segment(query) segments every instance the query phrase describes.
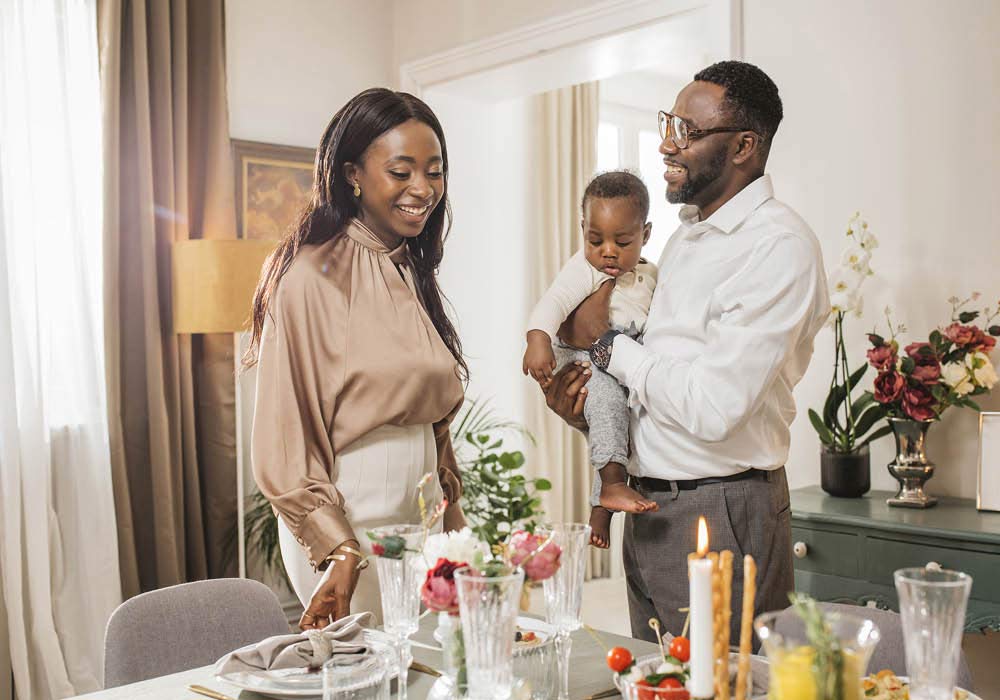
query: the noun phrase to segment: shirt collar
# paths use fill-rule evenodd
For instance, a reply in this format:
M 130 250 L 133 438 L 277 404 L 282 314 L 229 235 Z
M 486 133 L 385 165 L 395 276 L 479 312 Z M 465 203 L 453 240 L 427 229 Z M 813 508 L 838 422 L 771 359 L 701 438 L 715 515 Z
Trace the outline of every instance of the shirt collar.
M 680 221 L 688 227 L 688 236 L 699 235 L 711 230 L 727 234 L 733 233 L 746 218 L 762 204 L 773 197 L 773 187 L 770 176 L 766 174 L 761 176 L 747 185 L 704 221 L 700 221 L 700 211 L 696 205 L 685 205 L 679 212 Z

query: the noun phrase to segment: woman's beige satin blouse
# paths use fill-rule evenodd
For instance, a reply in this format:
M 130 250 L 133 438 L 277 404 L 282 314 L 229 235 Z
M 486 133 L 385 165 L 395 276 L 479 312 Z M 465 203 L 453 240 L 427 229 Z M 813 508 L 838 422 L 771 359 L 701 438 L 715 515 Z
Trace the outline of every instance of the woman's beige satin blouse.
M 381 425 L 433 424 L 438 456 L 438 474 L 449 505 L 444 527 L 460 519 L 461 481 L 450 439 L 449 424 L 464 399 L 456 363 L 425 311 L 413 283 L 405 243 L 390 251 L 375 235 L 354 219 L 344 235 L 324 244 L 302 246 L 278 285 L 270 304 L 260 346 L 252 443 L 252 463 L 257 484 L 308 554 L 315 568 L 340 544 L 365 533 L 354 533 L 345 516 L 343 498 L 333 484 L 335 456 L 358 438 Z

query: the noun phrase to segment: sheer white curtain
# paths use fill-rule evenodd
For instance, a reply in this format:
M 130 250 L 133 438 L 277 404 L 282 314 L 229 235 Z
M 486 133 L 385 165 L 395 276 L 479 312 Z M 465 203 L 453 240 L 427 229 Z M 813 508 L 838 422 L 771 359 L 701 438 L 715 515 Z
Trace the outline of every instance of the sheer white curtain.
M 0 499 L 0 564 L 15 685 L 19 699 L 60 698 L 97 689 L 101 686 L 103 634 L 107 618 L 121 598 L 105 407 L 102 310 L 101 136 L 95 0 L 1 0 L 0 5 Z

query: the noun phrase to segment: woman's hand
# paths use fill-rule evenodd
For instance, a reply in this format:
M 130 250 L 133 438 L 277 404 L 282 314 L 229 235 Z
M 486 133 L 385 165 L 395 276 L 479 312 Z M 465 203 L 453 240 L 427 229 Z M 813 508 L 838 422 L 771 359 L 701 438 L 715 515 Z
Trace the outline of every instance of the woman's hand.
M 542 388 L 548 408 L 561 417 L 568 425 L 586 433 L 589 427 L 583 415 L 584 404 L 587 396 L 587 390 L 585 384 L 589 381 L 591 374 L 589 363 L 576 361 L 567 365 L 557 372 L 553 378 L 542 383 Z
M 345 552 L 338 547 L 335 553 L 344 555 L 346 560 L 333 560 L 328 566 L 312 594 L 309 604 L 300 619 L 300 629 L 322 629 L 334 621 L 346 616 L 350 613 L 350 603 L 359 575 L 357 567 L 361 559 L 356 555 Z M 350 540 L 343 544 L 359 550 L 358 541 Z
M 615 284 L 614 280 L 608 280 L 576 308 L 561 326 L 558 332 L 558 337 L 565 344 L 578 349 L 588 350 L 593 343 L 609 330 L 610 298 Z

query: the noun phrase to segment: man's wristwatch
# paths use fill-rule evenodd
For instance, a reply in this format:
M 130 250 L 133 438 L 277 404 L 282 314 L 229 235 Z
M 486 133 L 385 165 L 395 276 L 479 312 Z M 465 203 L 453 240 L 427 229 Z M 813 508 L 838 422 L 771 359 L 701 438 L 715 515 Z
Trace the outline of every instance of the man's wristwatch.
M 597 367 L 602 370 L 606 370 L 610 363 L 613 344 L 615 337 L 623 333 L 613 329 L 606 332 L 591 345 L 589 352 L 591 362 Z

